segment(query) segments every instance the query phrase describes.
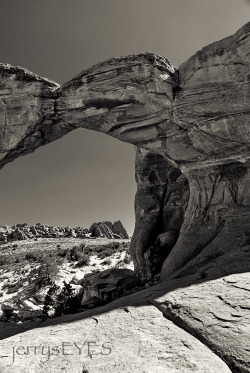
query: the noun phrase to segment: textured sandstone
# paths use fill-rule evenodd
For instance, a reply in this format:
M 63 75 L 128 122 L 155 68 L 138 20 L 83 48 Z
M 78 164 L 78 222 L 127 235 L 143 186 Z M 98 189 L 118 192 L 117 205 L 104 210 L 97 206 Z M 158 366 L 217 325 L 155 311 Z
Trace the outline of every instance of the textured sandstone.
M 93 223 L 89 229 L 90 233 L 91 233 L 92 237 L 103 237 L 119 239 L 128 239 L 129 237 L 126 231 L 121 222 L 122 221 L 117 221 L 112 224 L 112 223 L 108 221 L 103 221 L 105 222 Z
M 45 116 L 48 118 L 54 111 L 54 105 L 53 92 L 59 85 L 46 79 L 41 78 L 25 69 L 5 64 L 0 64 L 0 124 L 0 167 L 16 158 L 20 155 L 24 155 L 31 152 L 38 147 L 47 143 L 42 136 L 46 130 L 47 124 L 45 120 Z
M 70 368 L 79 368 L 84 362 L 89 372 L 107 370 L 117 373 L 123 368 L 126 372 L 182 372 L 213 373 L 222 372 L 245 373 L 250 371 L 249 326 L 250 312 L 249 295 L 250 285 L 250 245 L 245 245 L 241 251 L 233 250 L 217 257 L 210 258 L 210 264 L 200 264 L 200 269 L 196 274 L 172 280 L 122 298 L 102 307 L 76 315 L 69 315 L 32 326 L 44 327 L 10 337 L 0 343 L 1 356 L 0 361 L 1 372 L 15 372 L 19 368 L 21 373 L 31 365 L 31 373 L 37 373 L 43 370 L 59 372 L 62 364 Z M 113 347 L 112 359 L 107 360 L 105 356 L 93 356 L 93 359 L 82 356 L 67 356 L 63 357 L 52 356 L 46 365 L 40 363 L 40 356 L 18 356 L 13 367 L 8 367 L 12 354 L 12 346 L 27 346 L 37 344 L 55 346 L 63 342 L 78 343 L 86 341 L 110 342 Z M 12 326 L 16 332 L 25 331 L 25 326 Z M 8 331 L 3 329 L 3 335 L 8 336 Z M 8 325 L 4 324 L 6 330 Z
M 1 357 L 0 362 L 1 373 L 28 372 L 33 373 L 70 371 L 77 372 L 85 369 L 89 372 L 107 372 L 117 373 L 122 371 L 128 373 L 134 372 L 143 373 L 183 372 L 188 373 L 194 372 L 201 373 L 228 373 L 233 371 L 223 361 L 206 346 L 196 338 L 177 326 L 169 320 L 153 304 L 152 294 L 163 294 L 162 283 L 160 286 L 123 298 L 103 307 L 75 315 L 70 315 L 48 322 L 42 328 L 28 331 L 0 342 Z M 12 348 L 20 346 L 26 347 L 30 345 L 60 347 L 60 355 L 42 356 L 38 353 L 35 357 L 31 350 L 29 355 L 17 355 L 14 363 L 11 367 L 12 357 Z M 93 356 L 88 356 L 87 344 L 84 346 L 80 356 L 74 343 L 81 347 L 86 342 L 96 342 L 89 346 Z M 111 349 L 111 354 L 104 355 L 110 351 L 101 349 L 101 345 L 105 342 Z M 65 351 L 68 355 L 62 355 L 62 342 L 66 343 Z M 165 283 L 164 290 L 169 286 Z M 169 284 L 170 289 L 173 284 Z
M 136 227 L 132 240 L 131 251 L 138 274 L 142 279 L 154 275 L 166 257 L 162 272 L 162 279 L 166 279 L 202 252 L 207 245 L 214 246 L 214 251 L 219 246 L 229 250 L 236 245 L 235 235 L 238 230 L 242 233 L 248 229 L 249 195 L 247 188 L 249 176 L 249 60 L 250 24 L 246 24 L 234 35 L 203 48 L 176 70 L 167 59 L 149 53 L 111 59 L 82 72 L 72 80 L 60 87 L 21 68 L 1 64 L 0 113 L 2 119 L 0 133 L 0 167 L 12 160 L 62 136 L 73 129 L 81 127 L 102 132 L 137 146 L 137 176 L 138 190 L 136 198 Z M 173 181 L 167 180 L 171 167 L 179 168 L 185 177 Z M 188 190 L 185 179 L 189 181 L 190 199 L 184 219 L 188 196 Z M 170 196 L 175 199 L 176 203 L 165 201 Z M 158 252 L 160 257 L 159 263 L 154 263 Z M 156 238 L 163 233 L 164 240 Z M 144 175 L 140 176 L 140 169 L 144 170 Z M 145 163 L 150 168 L 145 172 Z
M 243 233 L 248 229 L 249 201 L 248 183 L 249 179 L 249 62 L 250 24 L 246 24 L 234 35 L 203 48 L 176 70 L 167 59 L 149 53 L 111 59 L 82 72 L 60 88 L 54 83 L 38 77 L 24 69 L 1 64 L 0 109 L 1 124 L 0 135 L 0 168 L 12 160 L 62 136 L 73 129 L 81 127 L 103 132 L 137 146 L 136 173 L 138 188 L 136 199 L 136 225 L 131 248 L 136 270 L 142 279 L 150 277 L 160 270 L 163 260 L 166 259 L 162 272 L 162 279 L 166 279 L 196 257 L 209 245 L 212 250 L 229 250 L 236 245 L 236 232 Z M 179 168 L 184 175 L 171 180 L 171 175 L 176 173 L 175 168 Z M 191 195 L 185 217 L 189 190 Z
M 201 256 L 199 266 L 195 274 L 187 276 L 183 273 L 179 273 L 179 279 L 174 279 L 122 298 L 103 307 L 75 315 L 69 315 L 40 324 L 33 323 L 31 327 L 42 327 L 0 341 L 0 372 L 26 372 L 30 373 L 51 372 L 61 372 L 63 367 L 70 371 L 85 367 L 89 372 L 110 371 L 116 373 L 122 370 L 126 372 L 183 372 L 212 373 L 222 372 L 245 373 L 250 371 L 249 327 L 250 253 L 250 235 L 243 235 L 237 238 L 243 243 L 240 251 L 237 247 L 233 250 L 214 254 L 204 253 L 209 259 L 206 263 Z M 47 363 L 41 363 L 41 355 L 18 355 L 14 364 L 10 367 L 12 356 L 12 347 L 37 345 L 48 346 L 61 346 L 62 342 L 76 343 L 82 346 L 85 341 L 95 341 L 97 346 L 104 342 L 110 342 L 113 351 L 111 356 L 100 355 L 88 357 L 85 348 L 82 355 L 52 356 Z M 29 326 L 4 324 L 0 324 L 1 338 L 9 336 L 13 333 L 23 332 Z
M 147 372 L 178 371 L 180 364 L 184 372 L 250 372 L 249 339 L 249 307 L 248 302 L 250 265 L 249 252 L 250 184 L 249 109 L 250 22 L 232 36 L 203 48 L 176 71 L 167 59 L 147 53 L 109 60 L 89 68 L 58 89 L 55 84 L 19 68 L 1 64 L 0 105 L 1 109 L 0 150 L 0 168 L 12 160 L 62 136 L 73 129 L 81 127 L 102 132 L 137 146 L 136 165 L 137 192 L 136 199 L 136 225 L 130 248 L 136 271 L 142 279 L 149 278 L 158 273 L 165 259 L 160 276 L 166 282 L 129 297 L 124 298 L 92 313 L 62 319 L 72 323 L 45 328 L 38 341 L 55 342 L 54 333 L 70 331 L 69 341 L 82 337 L 83 331 L 97 339 L 108 338 L 116 345 L 114 359 L 108 371 L 130 371 Z M 19 368 L 26 371 L 27 361 L 40 372 L 58 363 L 55 357 L 45 366 L 33 359 L 24 357 L 18 360 Z M 87 367 L 95 366 L 95 371 L 105 371 L 105 357 L 100 356 L 88 361 Z M 165 316 L 200 340 L 203 344 L 162 318 L 154 306 L 160 309 Z M 13 337 L 5 342 L 3 357 L 7 355 L 17 340 Z M 22 344 L 27 344 L 33 335 L 31 331 L 20 336 Z M 228 364 L 229 368 L 204 348 L 204 343 Z M 73 358 L 68 358 L 67 363 L 72 368 Z M 84 319 L 73 323 L 79 317 Z M 166 334 L 169 338 L 166 348 Z M 184 353 L 182 345 L 188 350 Z
M 135 270 L 142 277 L 148 277 L 156 275 L 161 269 L 162 264 L 170 252 L 177 240 L 183 221 L 189 197 L 189 188 L 187 180 L 181 173 L 179 169 L 173 166 L 159 154 L 154 153 L 145 149 L 138 148 L 136 153 L 135 170 L 137 186 L 137 192 L 135 198 L 135 207 L 136 221 L 134 233 L 131 242 L 130 250 L 135 266 Z M 164 242 L 160 239 L 164 233 Z
M 123 295 L 126 291 L 130 290 L 138 284 L 138 280 L 135 276 L 134 270 L 126 269 L 112 268 L 104 271 L 88 275 L 88 276 L 78 281 L 79 285 L 83 286 L 84 290 L 83 294 L 82 305 L 83 306 L 92 298 L 93 298 L 100 303 L 107 302 L 115 299 Z
M 193 279 L 188 283 L 191 276 L 178 280 L 183 282 L 178 287 L 178 282 L 174 282 L 174 288 L 159 297 L 155 297 L 153 302 L 167 317 L 193 335 L 209 347 L 226 362 L 233 372 L 241 372 L 245 373 L 250 371 L 250 351 L 249 347 L 250 331 L 249 327 L 250 317 L 250 304 L 249 300 L 250 282 L 250 245 L 244 245 L 240 251 L 236 248 L 230 252 L 213 254 L 205 253 L 209 258 L 210 263 L 208 264 L 201 260 L 199 264 L 199 269 L 196 274 L 197 279 L 193 284 Z

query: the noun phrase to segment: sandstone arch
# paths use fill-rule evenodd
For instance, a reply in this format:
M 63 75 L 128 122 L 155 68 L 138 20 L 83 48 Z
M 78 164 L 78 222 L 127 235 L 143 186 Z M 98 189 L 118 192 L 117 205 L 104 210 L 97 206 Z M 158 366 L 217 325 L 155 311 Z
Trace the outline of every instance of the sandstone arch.
M 212 257 L 241 244 L 248 239 L 248 223 L 250 211 L 249 174 L 249 111 L 249 72 L 250 22 L 235 34 L 202 49 L 176 70 L 167 59 L 148 53 L 112 59 L 96 65 L 80 74 L 61 87 L 24 69 L 1 64 L 0 107 L 0 167 L 20 156 L 33 151 L 40 146 L 57 139 L 74 129 L 81 127 L 102 132 L 135 145 L 139 149 L 137 153 L 137 166 L 143 163 L 151 154 L 156 154 L 146 176 L 154 188 L 149 190 L 149 199 L 154 195 L 158 200 L 147 209 L 137 208 L 137 224 L 132 241 L 131 248 L 136 270 L 142 279 L 152 274 L 146 258 L 147 243 L 156 233 L 154 229 L 164 208 L 164 198 L 169 180 L 164 179 L 172 167 L 181 171 L 189 182 L 190 196 L 182 227 L 170 238 L 172 249 L 165 261 L 162 270 L 162 279 L 196 271 L 201 262 L 210 261 Z M 143 187 L 138 178 L 138 196 Z M 180 209 L 186 208 L 184 199 Z M 162 222 L 166 220 L 163 213 Z

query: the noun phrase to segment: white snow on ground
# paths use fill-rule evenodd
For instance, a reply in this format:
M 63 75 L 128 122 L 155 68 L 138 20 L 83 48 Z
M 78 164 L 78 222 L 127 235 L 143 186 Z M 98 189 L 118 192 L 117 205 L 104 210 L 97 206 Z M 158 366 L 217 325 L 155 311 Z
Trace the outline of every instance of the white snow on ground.
M 25 298 L 24 287 L 28 292 L 29 286 L 32 287 L 32 283 L 28 284 L 27 278 L 32 270 L 41 266 L 37 263 L 30 263 L 22 267 L 18 266 L 13 270 L 13 266 L 9 269 L 0 269 L 0 304 L 13 306 L 22 309 L 41 310 L 42 304 L 36 305 L 33 301 L 32 294 Z M 77 268 L 77 262 L 63 262 L 55 279 L 56 284 L 62 287 L 64 282 L 69 283 L 72 279 L 79 280 L 83 278 L 87 274 L 98 271 L 102 271 L 112 267 L 133 269 L 133 263 L 131 260 L 128 264 L 125 259 L 128 254 L 125 250 L 121 252 L 117 251 L 110 256 L 101 259 L 95 254 L 91 255 L 89 265 Z M 84 241 L 76 242 L 71 239 L 67 241 L 64 240 L 52 242 L 52 240 L 46 240 L 47 245 L 43 249 L 48 250 L 56 245 L 56 243 L 62 244 L 71 247 L 75 244 L 83 243 Z M 111 241 L 107 239 L 93 240 L 84 240 L 85 246 L 92 245 L 103 245 L 110 243 Z M 28 253 L 28 248 L 33 249 L 35 245 L 27 241 L 22 243 L 18 242 L 20 247 L 17 249 L 22 251 L 22 246 L 25 247 Z M 35 293 L 38 295 L 46 295 L 49 287 L 48 286 Z M 2 311 L 0 306 L 0 317 L 1 319 Z M 44 245 L 44 242 L 38 243 Z

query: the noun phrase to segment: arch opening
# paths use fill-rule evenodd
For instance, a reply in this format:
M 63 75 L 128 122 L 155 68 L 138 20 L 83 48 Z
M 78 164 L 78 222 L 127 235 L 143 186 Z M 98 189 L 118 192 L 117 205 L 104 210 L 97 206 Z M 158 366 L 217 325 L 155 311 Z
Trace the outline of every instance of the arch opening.
M 134 213 L 133 202 L 135 191 L 134 170 L 134 151 L 133 146 L 125 143 L 120 143 L 113 138 L 99 133 L 80 128 L 44 147 L 40 147 L 35 153 L 19 158 L 14 162 L 7 165 L 3 168 L 0 175 L 1 191 L 1 225 L 12 225 L 25 222 L 31 224 L 39 222 L 56 226 L 65 226 L 89 228 L 95 222 L 107 220 L 114 222 L 120 219 L 131 237 L 134 226 Z

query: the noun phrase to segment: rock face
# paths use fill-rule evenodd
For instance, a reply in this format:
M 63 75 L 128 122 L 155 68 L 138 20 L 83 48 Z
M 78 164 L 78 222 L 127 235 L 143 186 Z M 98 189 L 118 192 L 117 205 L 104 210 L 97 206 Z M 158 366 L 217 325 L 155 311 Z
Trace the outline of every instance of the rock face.
M 158 272 L 164 260 L 161 276 L 164 281 L 185 266 L 186 274 L 197 269 L 206 249 L 212 255 L 216 254 L 219 246 L 222 253 L 241 246 L 236 235 L 247 233 L 250 209 L 249 178 L 249 62 L 250 24 L 246 24 L 234 35 L 205 47 L 176 70 L 166 58 L 147 53 L 112 59 L 96 65 L 80 74 L 60 88 L 54 83 L 39 77 L 21 68 L 15 68 L 8 65 L 1 65 L 1 98 L 0 167 L 12 160 L 62 136 L 73 129 L 81 127 L 102 132 L 135 145 L 137 149 L 137 174 L 138 190 L 136 198 L 136 226 L 132 241 L 131 250 L 136 270 L 142 280 Z M 146 171 L 145 163 L 150 168 Z
M 97 223 L 93 223 L 89 229 L 90 233 L 91 233 L 92 237 L 104 237 L 112 239 L 112 238 L 117 239 L 129 239 L 129 237 L 127 233 L 120 220 L 116 221 L 113 225 L 111 222 L 107 221 Z
M 147 277 L 153 276 L 160 272 L 163 262 L 167 257 L 175 244 L 184 219 L 185 212 L 189 198 L 189 186 L 186 178 L 182 174 L 179 169 L 173 166 L 161 155 L 152 152 L 142 148 L 138 148 L 136 155 L 135 170 L 137 186 L 137 192 L 135 198 L 135 207 L 136 221 L 134 233 L 131 242 L 131 252 L 135 266 L 135 271 L 143 274 Z M 162 239 L 164 234 L 164 241 Z
M 4 64 L 0 64 L 0 76 L 1 80 L 0 93 L 1 100 L 0 101 L 0 140 L 0 155 L 1 167 L 5 164 L 19 156 L 29 153 L 41 145 L 45 145 L 47 141 L 43 137 L 44 131 L 46 131 L 45 114 L 49 117 L 53 111 L 54 105 L 53 92 L 59 85 L 46 79 L 41 78 L 25 69 Z
M 82 306 L 84 306 L 89 300 L 95 298 L 99 303 L 107 302 L 117 298 L 123 295 L 126 291 L 130 290 L 137 285 L 139 279 L 136 279 L 134 271 L 128 269 L 124 269 L 112 268 L 107 270 L 90 275 L 78 281 L 78 284 L 82 286 L 84 289 L 82 300 Z

